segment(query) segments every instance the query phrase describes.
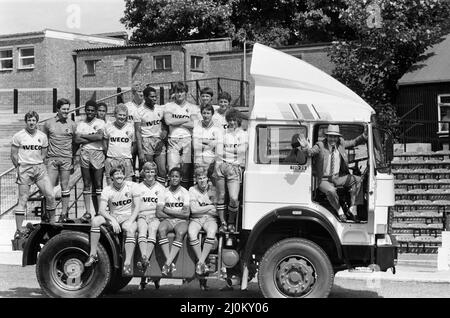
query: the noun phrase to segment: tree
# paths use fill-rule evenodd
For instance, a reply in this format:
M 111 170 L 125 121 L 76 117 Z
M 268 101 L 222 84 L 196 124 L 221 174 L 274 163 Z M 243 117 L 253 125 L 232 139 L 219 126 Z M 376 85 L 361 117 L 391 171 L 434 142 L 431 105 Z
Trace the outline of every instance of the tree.
M 329 41 L 344 36 L 351 36 L 352 30 L 340 21 L 339 13 L 345 6 L 344 0 L 274 0 L 270 1 L 250 0 L 196 0 L 192 1 L 182 0 L 126 0 L 126 7 L 125 14 L 121 21 L 129 29 L 133 30 L 131 41 L 140 43 L 158 41 L 169 41 L 230 36 L 237 43 L 243 42 L 244 38 L 248 43 L 259 42 L 271 46 L 290 45 L 308 42 Z
M 126 28 L 133 30 L 131 41 L 141 43 L 195 39 L 213 38 L 231 36 L 234 30 L 229 18 L 232 14 L 230 1 L 196 0 L 126 0 L 126 8 L 121 22 L 125 24 Z
M 349 41 L 342 40 L 334 42 L 330 52 L 331 59 L 335 66 L 333 76 L 352 89 L 377 109 L 384 119 L 386 125 L 392 125 L 396 119 L 392 110 L 397 91 L 396 84 L 400 77 L 415 63 L 424 58 L 423 53 L 430 46 L 440 41 L 443 34 L 448 31 L 448 22 L 450 10 L 448 2 L 436 0 L 380 0 L 376 2 L 370 2 L 366 0 L 346 0 L 347 8 L 341 12 L 341 20 L 355 31 L 355 40 Z

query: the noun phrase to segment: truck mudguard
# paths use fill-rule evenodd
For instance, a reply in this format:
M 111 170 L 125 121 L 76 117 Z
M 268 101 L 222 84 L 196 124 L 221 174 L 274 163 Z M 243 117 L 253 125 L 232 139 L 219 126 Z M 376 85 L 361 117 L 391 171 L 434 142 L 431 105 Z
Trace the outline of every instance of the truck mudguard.
M 251 231 L 247 241 L 242 259 L 244 263 L 247 263 L 250 258 L 252 250 L 255 245 L 258 238 L 267 227 L 278 220 L 300 220 L 311 221 L 317 223 L 327 231 L 333 239 L 337 252 L 338 257 L 342 260 L 342 247 L 338 236 L 333 226 L 323 215 L 312 209 L 305 207 L 288 206 L 283 208 L 272 211 L 265 215 L 254 227 Z

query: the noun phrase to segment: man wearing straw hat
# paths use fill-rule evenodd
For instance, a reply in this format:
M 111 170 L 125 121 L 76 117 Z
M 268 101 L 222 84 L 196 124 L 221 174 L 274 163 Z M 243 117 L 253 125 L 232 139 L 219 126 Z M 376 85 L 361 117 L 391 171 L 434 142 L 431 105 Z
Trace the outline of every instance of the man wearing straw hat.
M 335 187 L 346 187 L 350 188 L 351 201 L 350 212 L 354 218 L 356 214 L 356 207 L 355 203 L 357 195 L 360 193 L 361 183 L 361 177 L 350 174 L 346 149 L 365 143 L 367 139 L 366 127 L 363 134 L 352 140 L 345 141 L 340 133 L 339 125 L 330 124 L 325 133 L 326 137 L 323 141 L 318 141 L 313 147 L 309 147 L 303 134 L 299 139 L 300 149 L 306 152 L 308 156 L 316 158 L 313 164 L 313 174 L 317 180 L 318 189 L 326 195 L 331 205 L 337 211 L 340 222 L 346 222 L 347 218 L 342 208 L 339 203 L 339 198 Z

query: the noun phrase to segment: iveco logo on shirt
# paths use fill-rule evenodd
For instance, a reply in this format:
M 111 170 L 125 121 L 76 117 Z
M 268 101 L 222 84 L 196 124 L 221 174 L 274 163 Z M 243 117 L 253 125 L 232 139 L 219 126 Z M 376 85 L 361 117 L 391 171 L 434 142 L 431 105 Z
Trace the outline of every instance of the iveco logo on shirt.
M 155 120 L 151 121 L 145 123 L 146 126 L 150 126 L 157 125 L 161 123 L 161 120 Z
M 26 150 L 42 150 L 42 146 L 40 145 L 23 145 L 22 148 Z
M 209 204 L 205 202 L 204 202 L 199 202 L 200 207 L 201 206 L 205 206 Z
M 189 118 L 191 117 L 189 115 L 173 114 L 172 113 L 172 118 L 182 119 Z
M 227 148 L 237 148 L 238 146 L 238 144 L 224 144 L 224 147 Z
M 127 137 L 110 137 L 110 141 L 113 142 L 120 142 L 127 143 L 131 140 Z
M 112 202 L 113 206 L 123 206 L 129 204 L 131 204 L 132 200 L 133 199 L 127 199 L 129 200 L 125 200 L 114 202 Z
M 184 205 L 184 203 L 182 202 L 173 203 L 167 202 L 165 205 L 165 206 L 173 208 L 174 207 L 183 207 Z
M 143 202 L 149 203 L 153 202 L 151 203 L 158 203 L 158 199 L 153 197 L 143 197 Z

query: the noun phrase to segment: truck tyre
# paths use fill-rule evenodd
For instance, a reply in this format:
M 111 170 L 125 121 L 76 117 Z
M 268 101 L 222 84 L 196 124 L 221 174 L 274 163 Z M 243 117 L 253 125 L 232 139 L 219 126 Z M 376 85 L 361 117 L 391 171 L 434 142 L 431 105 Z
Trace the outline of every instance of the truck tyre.
M 122 276 L 122 274 L 121 269 L 117 269 L 115 274 L 111 278 L 110 282 L 106 288 L 105 293 L 109 294 L 113 294 L 116 293 L 128 285 L 128 284 L 132 279 L 134 277 Z
M 316 298 L 327 297 L 333 284 L 334 276 L 333 269 L 327 254 L 315 243 L 305 239 L 297 238 L 289 238 L 276 243 L 266 251 L 260 263 L 258 275 L 258 282 L 263 295 L 270 298 L 299 297 Z
M 111 263 L 108 255 L 104 247 L 99 242 L 98 249 L 98 262 L 92 266 L 85 268 L 84 264 L 88 258 L 89 254 L 89 238 L 87 234 L 79 232 L 69 231 L 71 232 L 64 232 L 53 237 L 44 245 L 39 255 L 36 267 L 37 278 L 40 286 L 45 293 L 50 297 L 78 298 L 83 297 L 98 297 L 104 290 L 111 278 Z

